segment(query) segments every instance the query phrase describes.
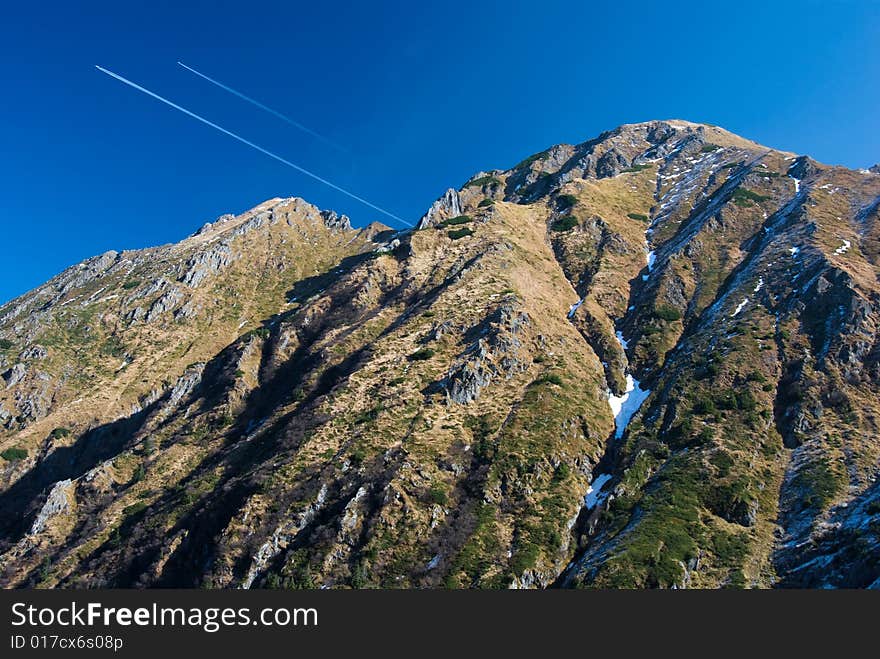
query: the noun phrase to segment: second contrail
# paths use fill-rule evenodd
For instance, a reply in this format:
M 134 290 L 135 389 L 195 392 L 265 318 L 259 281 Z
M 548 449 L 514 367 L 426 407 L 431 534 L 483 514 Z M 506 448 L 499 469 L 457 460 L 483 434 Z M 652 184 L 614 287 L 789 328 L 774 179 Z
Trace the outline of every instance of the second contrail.
M 348 149 L 336 143 L 330 139 L 282 113 L 267 106 L 237 90 L 215 79 L 210 77 L 179 61 L 178 65 L 196 75 L 222 89 L 240 98 L 265 111 L 323 142 L 328 145 L 340 151 L 350 155 Z
M 161 96 L 119 75 L 100 66 L 96 65 L 96 69 L 139 91 L 144 93 L 225 134 L 276 160 L 373 209 L 409 227 L 413 227 L 411 223 L 351 192 L 342 188 L 328 180 L 256 144 Z

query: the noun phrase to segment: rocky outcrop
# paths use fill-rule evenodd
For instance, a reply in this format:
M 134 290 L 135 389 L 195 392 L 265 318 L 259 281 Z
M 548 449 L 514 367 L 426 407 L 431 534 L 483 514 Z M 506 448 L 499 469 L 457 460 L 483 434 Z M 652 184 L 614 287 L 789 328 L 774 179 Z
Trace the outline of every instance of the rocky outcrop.
M 70 512 L 71 508 L 72 486 L 72 482 L 69 478 L 54 484 L 48 495 L 46 500 L 33 522 L 29 532 L 30 535 L 35 535 L 44 531 L 51 520 L 55 517 Z
M 418 222 L 417 227 L 421 229 L 432 226 L 446 219 L 462 215 L 461 199 L 457 190 L 450 188 L 445 192 L 443 196 L 436 200 L 425 214 Z
M 191 257 L 187 264 L 187 271 L 180 277 L 180 281 L 186 285 L 195 288 L 209 276 L 217 273 L 222 269 L 229 265 L 232 257 L 232 250 L 228 243 L 221 242 L 204 251 L 198 252 Z

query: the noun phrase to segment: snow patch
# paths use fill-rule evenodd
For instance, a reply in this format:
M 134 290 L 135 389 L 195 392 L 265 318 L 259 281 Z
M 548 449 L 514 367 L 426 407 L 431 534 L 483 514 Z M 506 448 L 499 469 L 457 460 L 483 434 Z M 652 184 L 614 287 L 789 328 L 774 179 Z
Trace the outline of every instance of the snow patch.
M 587 509 L 591 509 L 597 506 L 607 495 L 601 492 L 602 487 L 612 478 L 612 474 L 598 474 L 590 484 L 584 499 L 584 504 Z
M 572 318 L 578 309 L 582 304 L 584 300 L 580 298 L 577 302 L 571 305 L 567 317 Z
M 639 381 L 633 378 L 631 374 L 626 374 L 626 390 L 622 396 L 616 396 L 609 391 L 608 399 L 615 421 L 615 439 L 621 438 L 633 416 L 650 393 L 650 390 L 642 389 Z
M 745 297 L 739 304 L 731 315 L 731 317 L 734 317 L 738 315 L 746 305 L 749 301 L 749 297 Z
M 841 255 L 847 252 L 851 246 L 851 241 L 844 239 L 842 245 L 835 250 L 835 254 Z

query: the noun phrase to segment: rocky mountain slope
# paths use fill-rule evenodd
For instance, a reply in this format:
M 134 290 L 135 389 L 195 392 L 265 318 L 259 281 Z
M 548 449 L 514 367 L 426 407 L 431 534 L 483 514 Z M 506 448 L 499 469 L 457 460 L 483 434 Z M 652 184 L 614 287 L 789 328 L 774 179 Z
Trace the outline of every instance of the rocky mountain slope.
M 396 232 L 377 224 L 355 231 L 344 218 L 296 199 L 273 199 L 238 217 L 224 216 L 177 245 L 93 257 L 0 309 L 0 583 L 7 587 L 669 587 L 880 587 L 880 340 L 880 172 L 833 167 L 756 144 L 713 126 L 675 120 L 622 126 L 580 145 L 557 145 L 505 170 L 481 172 L 437 200 L 413 231 Z

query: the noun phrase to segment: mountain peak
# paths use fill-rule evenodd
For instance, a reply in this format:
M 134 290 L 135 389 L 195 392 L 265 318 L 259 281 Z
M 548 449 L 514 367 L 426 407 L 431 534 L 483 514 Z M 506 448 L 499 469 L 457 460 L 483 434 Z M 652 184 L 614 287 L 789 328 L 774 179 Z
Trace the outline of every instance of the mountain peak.
M 576 145 L 557 144 L 507 169 L 487 169 L 443 193 L 412 231 L 393 231 L 378 222 L 356 231 L 344 217 L 295 197 L 270 199 L 239 215 L 224 215 L 177 244 L 94 256 L 0 309 L 0 584 L 84 587 L 676 587 L 871 586 L 880 583 L 880 534 L 869 522 L 878 509 L 880 378 L 877 349 L 880 320 L 880 177 L 765 147 L 708 124 L 669 120 L 625 125 Z

